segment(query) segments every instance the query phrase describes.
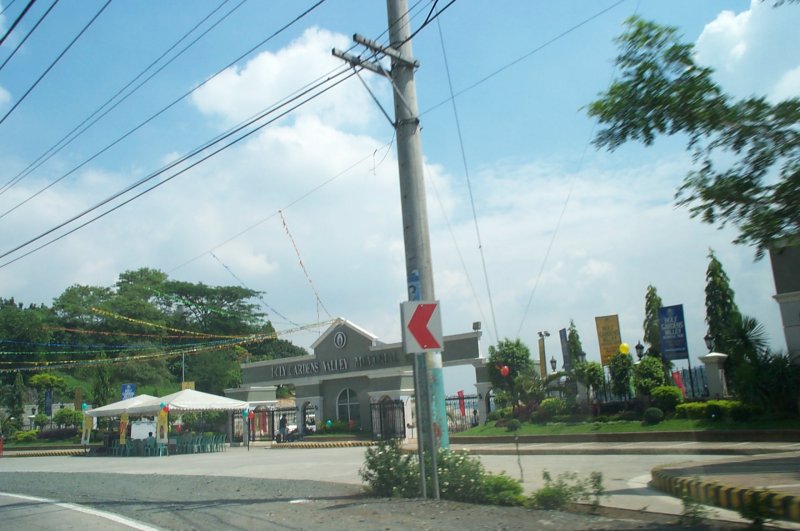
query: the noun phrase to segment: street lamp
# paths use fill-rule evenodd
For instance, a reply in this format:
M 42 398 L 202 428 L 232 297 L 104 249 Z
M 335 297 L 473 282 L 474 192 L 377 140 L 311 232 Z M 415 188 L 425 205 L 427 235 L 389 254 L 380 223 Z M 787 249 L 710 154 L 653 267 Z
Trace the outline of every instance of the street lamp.
M 644 347 L 639 340 L 637 343 L 634 348 L 635 348 L 636 353 L 639 360 L 641 360 L 643 356 Z
M 704 336 L 704 341 L 709 352 L 712 352 L 714 349 L 715 338 L 711 335 L 709 330 L 709 332 Z
M 550 365 L 553 372 L 555 373 L 557 364 L 556 359 L 552 356 L 550 361 Z

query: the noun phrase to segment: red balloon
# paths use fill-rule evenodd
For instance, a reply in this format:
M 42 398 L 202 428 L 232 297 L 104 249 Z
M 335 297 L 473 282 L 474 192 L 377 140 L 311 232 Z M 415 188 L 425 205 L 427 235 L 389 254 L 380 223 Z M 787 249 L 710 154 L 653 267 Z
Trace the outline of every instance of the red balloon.
M 509 375 L 510 371 L 509 367 L 507 365 L 503 365 L 502 367 L 501 365 L 500 372 L 501 376 L 506 377 Z

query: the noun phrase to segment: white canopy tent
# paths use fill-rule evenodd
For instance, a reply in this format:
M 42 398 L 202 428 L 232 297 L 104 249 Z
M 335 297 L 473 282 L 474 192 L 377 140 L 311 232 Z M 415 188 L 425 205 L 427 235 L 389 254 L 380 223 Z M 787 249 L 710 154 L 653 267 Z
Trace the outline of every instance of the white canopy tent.
M 124 413 L 131 413 L 131 408 L 140 407 L 146 404 L 155 403 L 156 408 L 160 402 L 158 398 L 150 395 L 144 394 L 133 397 L 86 411 L 89 416 L 96 417 L 117 417 Z
M 163 404 L 168 406 L 170 412 L 229 411 L 241 411 L 250 407 L 248 402 L 242 401 L 189 389 L 185 389 L 160 398 L 155 398 L 151 401 L 129 408 L 127 413 L 143 415 L 157 415 Z

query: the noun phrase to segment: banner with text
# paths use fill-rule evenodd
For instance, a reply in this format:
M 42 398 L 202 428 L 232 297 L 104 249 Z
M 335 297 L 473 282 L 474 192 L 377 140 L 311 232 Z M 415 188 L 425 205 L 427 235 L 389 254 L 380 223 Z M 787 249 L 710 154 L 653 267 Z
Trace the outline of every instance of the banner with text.
M 683 309 L 683 305 L 676 305 L 659 308 L 659 324 L 662 359 L 669 360 L 688 359 L 688 350 Z
M 611 357 L 619 352 L 621 341 L 618 314 L 606 316 L 599 316 L 595 317 L 598 340 L 600 349 L 601 363 L 603 366 L 608 365 Z

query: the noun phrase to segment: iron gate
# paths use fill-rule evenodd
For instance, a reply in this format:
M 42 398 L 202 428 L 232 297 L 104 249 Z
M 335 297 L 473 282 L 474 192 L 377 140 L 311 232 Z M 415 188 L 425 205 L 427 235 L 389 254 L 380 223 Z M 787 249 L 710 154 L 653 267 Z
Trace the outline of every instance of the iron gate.
M 404 403 L 402 400 L 383 400 L 376 403 L 371 403 L 372 432 L 374 437 L 381 439 L 398 438 L 406 438 L 405 414 Z
M 448 397 L 445 400 L 446 413 L 448 421 L 448 432 L 455 433 L 465 431 L 471 427 L 476 426 L 481 422 L 478 416 L 480 398 L 476 395 Z

